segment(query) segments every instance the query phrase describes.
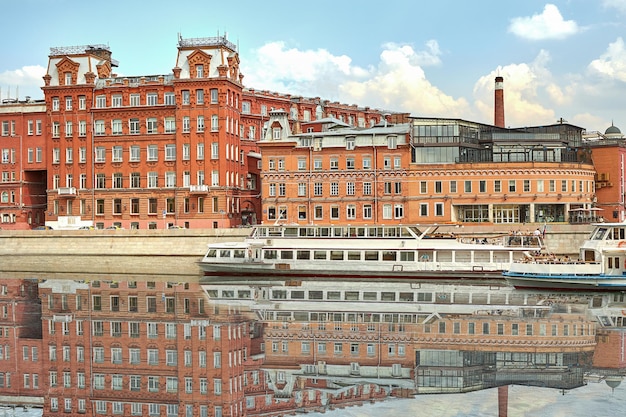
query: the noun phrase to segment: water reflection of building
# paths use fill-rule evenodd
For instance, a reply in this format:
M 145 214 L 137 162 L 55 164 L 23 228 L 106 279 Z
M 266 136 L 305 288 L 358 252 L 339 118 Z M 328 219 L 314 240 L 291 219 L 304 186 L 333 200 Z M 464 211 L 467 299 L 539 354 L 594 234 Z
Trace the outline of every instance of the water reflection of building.
M 513 384 L 533 385 L 569 389 L 583 385 L 584 371 L 590 366 L 595 344 L 595 323 L 588 316 L 589 300 L 585 297 L 575 298 L 542 296 L 519 292 L 498 284 L 477 286 L 408 283 L 336 282 L 299 282 L 282 283 L 275 282 L 251 289 L 248 284 L 205 285 L 208 295 L 217 302 L 250 307 L 265 323 L 265 361 L 263 366 L 277 392 L 292 395 L 303 385 L 320 380 L 357 389 L 364 383 L 376 383 L 389 387 L 393 394 L 449 392 L 463 392 Z M 239 296 L 253 290 L 255 300 Z
M 9 280 L 3 279 L 0 283 L 0 402 L 9 404 L 14 403 L 28 404 L 42 406 L 47 384 L 42 371 L 42 362 L 45 346 L 42 339 L 41 314 L 37 290 L 37 282 L 30 280 Z
M 50 280 L 39 284 L 42 312 L 44 351 L 42 355 L 44 377 L 47 381 L 44 397 L 44 412 L 46 416 L 74 414 L 200 416 L 242 415 L 245 401 L 243 389 L 244 367 L 250 348 L 250 335 L 253 324 L 245 316 L 232 311 L 222 312 L 207 304 L 198 284 L 146 281 L 115 281 L 109 280 L 85 282 Z
M 596 367 L 613 368 L 618 376 L 624 360 L 615 357 L 624 333 L 609 333 L 593 316 L 600 310 L 609 317 L 624 303 L 604 296 L 534 294 L 517 291 L 497 282 L 472 286 L 455 283 L 295 282 L 209 283 L 186 279 L 174 282 L 145 277 L 111 278 L 95 280 L 4 280 L 0 298 L 3 358 L 0 362 L 3 402 L 43 406 L 45 415 L 165 415 L 170 416 L 283 415 L 290 412 L 319 411 L 381 400 L 388 396 L 441 392 L 463 392 L 518 383 L 570 390 L 583 384 L 597 344 Z

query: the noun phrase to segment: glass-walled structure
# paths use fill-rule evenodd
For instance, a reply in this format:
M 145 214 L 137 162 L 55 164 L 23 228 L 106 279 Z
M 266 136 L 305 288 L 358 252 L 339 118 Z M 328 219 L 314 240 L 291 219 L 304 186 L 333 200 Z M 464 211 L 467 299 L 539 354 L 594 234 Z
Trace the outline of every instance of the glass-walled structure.
M 558 352 L 550 353 L 493 351 L 489 352 L 475 351 L 423 349 L 416 352 L 416 370 L 417 390 L 422 393 L 451 393 L 466 392 L 513 384 L 562 389 L 572 389 L 584 385 L 584 372 L 591 365 L 592 354 L 586 352 L 578 353 L 568 353 Z
M 558 223 L 581 219 L 580 213 L 593 209 L 595 198 L 595 172 L 588 151 L 581 149 L 583 128 L 567 124 L 510 129 L 455 119 L 414 118 L 411 147 L 411 178 L 417 185 L 410 197 L 417 200 L 416 221 L 507 224 L 516 223 Z

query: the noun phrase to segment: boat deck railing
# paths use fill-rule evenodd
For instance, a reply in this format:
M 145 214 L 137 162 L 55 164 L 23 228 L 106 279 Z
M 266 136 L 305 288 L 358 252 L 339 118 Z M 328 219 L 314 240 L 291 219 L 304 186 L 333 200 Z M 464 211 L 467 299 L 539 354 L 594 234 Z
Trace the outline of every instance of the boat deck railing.
M 274 225 L 270 226 L 256 226 L 249 237 L 262 239 L 269 238 L 343 238 L 388 239 L 392 238 L 411 239 L 416 239 L 425 234 L 415 226 L 402 225 L 386 226 L 337 226 L 333 225 L 325 226 L 317 225 L 313 226 L 291 225 Z
M 526 248 L 539 250 L 543 248 L 543 242 L 541 236 L 533 235 L 499 235 L 495 236 L 465 236 L 460 238 L 460 242 L 472 244 L 481 244 L 500 245 L 509 248 Z
M 427 229 L 422 231 L 417 226 L 403 225 L 377 226 L 336 226 L 332 225 L 326 226 L 316 225 L 312 226 L 294 225 L 272 225 L 264 226 L 255 226 L 249 238 L 258 239 L 287 238 L 297 239 L 308 238 L 323 238 L 388 239 L 449 239 L 468 244 L 486 244 L 499 245 L 512 248 L 517 247 L 522 247 L 538 249 L 542 249 L 542 241 L 541 236 L 531 235 L 460 236 L 453 233 L 439 233 L 431 232 Z
M 564 258 L 556 258 L 534 257 L 527 257 L 522 259 L 516 260 L 515 263 L 534 264 L 562 265 L 598 265 L 601 263 L 597 261 L 569 260 Z

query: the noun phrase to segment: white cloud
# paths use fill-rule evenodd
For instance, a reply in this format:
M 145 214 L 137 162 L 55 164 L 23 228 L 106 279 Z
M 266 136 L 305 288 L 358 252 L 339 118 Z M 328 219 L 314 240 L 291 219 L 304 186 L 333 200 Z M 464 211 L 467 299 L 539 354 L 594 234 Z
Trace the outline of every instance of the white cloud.
M 397 62 L 399 60 L 394 60 L 392 56 L 394 55 L 401 59 L 399 61 L 408 61 L 411 65 L 420 66 L 435 66 L 441 64 L 441 61 L 440 57 L 441 53 L 438 42 L 435 40 L 430 40 L 425 43 L 426 50 L 422 51 L 415 51 L 410 45 L 399 45 L 395 43 L 388 43 L 383 45 L 384 51 L 382 52 L 383 60 L 382 58 L 383 63 L 388 62 Z
M 0 87 L 2 90 L 2 97 L 4 100 L 9 94 L 12 98 L 16 98 L 16 90 L 19 90 L 19 98 L 23 98 L 30 95 L 33 99 L 43 99 L 43 93 L 41 88 L 44 84 L 42 77 L 46 74 L 46 68 L 38 65 L 32 66 L 25 66 L 21 68 L 0 73 Z
M 330 93 L 331 98 L 337 94 L 332 89 L 336 82 L 350 78 L 359 78 L 365 76 L 368 70 L 353 65 L 350 57 L 344 55 L 336 56 L 323 49 L 301 51 L 295 48 L 287 49 L 285 42 L 272 42 L 263 46 L 252 54 L 251 59 L 246 60 L 247 64 L 242 68 L 245 85 L 253 88 L 297 95 L 328 97 L 324 94 Z
M 606 8 L 612 8 L 616 9 L 621 13 L 626 13 L 626 0 L 602 0 L 602 5 Z
M 414 115 L 447 116 L 467 113 L 468 105 L 464 99 L 456 99 L 444 93 L 427 80 L 423 67 L 439 65 L 441 52 L 437 41 L 431 40 L 426 42 L 424 50 L 416 51 L 412 46 L 389 43 L 384 45 L 377 65 L 365 68 L 353 65 L 351 58 L 344 56 L 335 56 L 323 49 L 302 51 L 293 48 L 288 49 L 283 42 L 276 42 L 265 45 L 256 52 L 243 70 L 246 86 L 258 89 L 297 94 L 309 97 L 316 96 L 349 104 L 357 102 L 360 106 L 408 112 Z
M 572 20 L 564 20 L 560 12 L 556 6 L 552 4 L 546 4 L 542 13 L 534 15 L 530 17 L 518 17 L 511 19 L 511 23 L 508 30 L 519 37 L 530 40 L 559 39 L 563 39 L 569 36 L 577 33 L 580 29 L 576 22 Z
M 605 53 L 602 54 L 599 58 L 592 61 L 588 67 L 591 72 L 609 78 L 618 80 L 626 83 L 626 50 L 623 39 L 620 36 L 615 42 L 610 43 Z
M 609 127 L 609 123 L 602 117 L 585 112 L 585 113 L 574 114 L 571 118 L 568 118 L 568 122 L 574 125 L 586 128 L 586 130 L 591 131 L 599 131 L 603 133 L 606 128 Z
M 432 41 L 427 44 L 427 52 L 416 52 L 412 47 L 405 45 L 387 44 L 385 50 L 381 53 L 379 65 L 371 71 L 368 78 L 363 80 L 351 80 L 340 84 L 339 88 L 345 96 L 349 96 L 358 103 L 368 103 L 372 106 L 408 112 L 416 116 L 437 116 L 448 117 L 469 112 L 466 100 L 453 98 L 443 92 L 428 80 L 422 66 L 439 64 L 439 48 L 436 42 Z

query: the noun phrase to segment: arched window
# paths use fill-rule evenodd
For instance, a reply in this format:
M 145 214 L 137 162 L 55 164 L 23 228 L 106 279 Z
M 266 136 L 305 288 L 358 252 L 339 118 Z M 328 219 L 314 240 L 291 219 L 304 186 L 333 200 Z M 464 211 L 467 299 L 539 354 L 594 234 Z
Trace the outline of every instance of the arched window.
M 3 191 L 1 195 L 0 201 L 3 203 L 8 203 L 9 201 L 9 193 L 7 191 Z

